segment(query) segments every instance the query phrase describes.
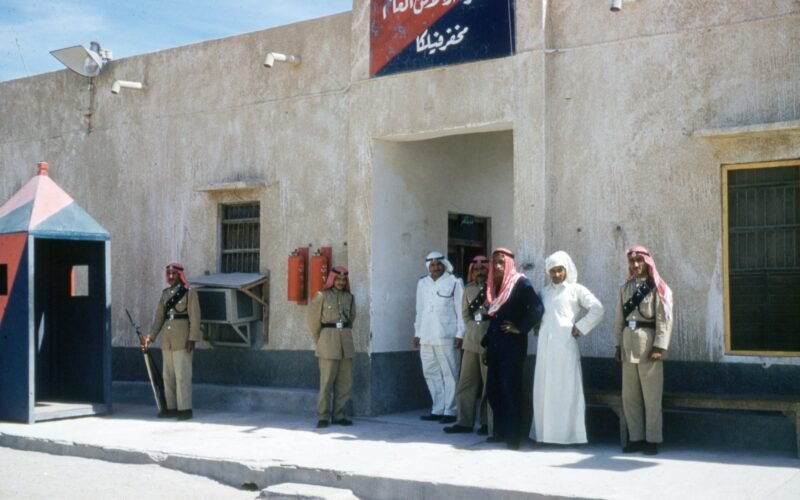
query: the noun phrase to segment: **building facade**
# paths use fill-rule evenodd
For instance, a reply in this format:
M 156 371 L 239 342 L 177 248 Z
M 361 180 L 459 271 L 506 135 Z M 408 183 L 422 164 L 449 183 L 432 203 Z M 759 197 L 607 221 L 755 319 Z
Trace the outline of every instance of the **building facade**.
M 287 257 L 296 247 L 332 247 L 334 265 L 348 265 L 357 305 L 354 412 L 364 416 L 423 407 L 428 397 L 412 344 L 415 288 L 429 250 L 448 251 L 456 257 L 479 247 L 509 246 L 537 289 L 544 283 L 544 257 L 560 248 L 572 254 L 584 282 L 610 310 L 626 272 L 625 249 L 636 243 L 650 247 L 676 298 L 675 324 L 667 371 L 667 389 L 696 392 L 797 394 L 800 389 L 800 293 L 785 284 L 797 284 L 800 265 L 800 4 L 797 0 L 747 1 L 625 1 L 621 12 L 610 12 L 605 0 L 510 1 L 510 54 L 424 67 L 408 63 L 387 74 L 376 73 L 371 57 L 375 13 L 369 0 L 355 0 L 350 13 L 113 61 L 91 81 L 67 70 L 0 83 L 0 199 L 6 199 L 28 179 L 37 161 L 49 161 L 52 176 L 112 234 L 112 326 L 115 381 L 139 377 L 137 342 L 123 311 L 127 308 L 146 325 L 152 318 L 166 262 L 182 260 L 190 276 L 223 271 L 225 255 L 257 245 L 250 271 L 270 274 L 266 341 L 253 350 L 202 346 L 195 359 L 195 381 L 214 384 L 315 388 L 317 372 L 303 306 L 287 300 Z M 588 387 L 619 388 L 619 368 L 613 361 L 612 311 L 599 327 L 580 341 Z M 231 244 L 223 234 L 241 217 L 251 234 Z M 262 64 L 268 52 L 300 55 L 300 64 Z M 115 80 L 142 81 L 146 90 L 109 91 Z

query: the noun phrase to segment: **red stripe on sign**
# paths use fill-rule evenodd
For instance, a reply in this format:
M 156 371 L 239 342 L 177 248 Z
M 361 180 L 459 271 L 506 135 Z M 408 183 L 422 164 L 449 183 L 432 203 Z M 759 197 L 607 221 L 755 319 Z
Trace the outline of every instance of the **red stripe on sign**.
M 371 0 L 370 25 L 370 75 L 374 75 L 397 55 L 401 53 L 408 45 L 415 42 L 417 37 L 453 8 L 464 0 Z

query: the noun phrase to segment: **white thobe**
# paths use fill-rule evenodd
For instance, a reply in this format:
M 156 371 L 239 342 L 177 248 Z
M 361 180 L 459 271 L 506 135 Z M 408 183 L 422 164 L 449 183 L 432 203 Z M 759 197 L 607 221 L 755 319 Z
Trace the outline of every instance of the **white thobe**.
M 585 406 L 578 340 L 570 335 L 574 324 L 584 336 L 602 320 L 603 306 L 589 290 L 580 284 L 563 282 L 558 285 L 550 284 L 543 289 L 541 294 L 545 311 L 539 332 L 538 339 L 533 391 L 534 417 L 530 437 L 536 441 L 563 444 L 586 443 Z M 580 320 L 576 321 L 583 309 L 587 312 Z

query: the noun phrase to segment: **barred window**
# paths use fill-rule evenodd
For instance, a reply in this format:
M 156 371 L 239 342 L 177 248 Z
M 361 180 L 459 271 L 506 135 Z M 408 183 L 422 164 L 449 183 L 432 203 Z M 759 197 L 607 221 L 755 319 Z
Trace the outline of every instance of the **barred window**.
M 727 351 L 739 354 L 795 354 L 800 351 L 800 252 L 800 161 L 725 166 L 723 172 L 724 233 L 726 248 L 725 254 L 726 331 Z
M 221 205 L 221 261 L 220 266 L 221 272 L 259 272 L 260 236 L 260 203 L 247 203 L 249 204 Z

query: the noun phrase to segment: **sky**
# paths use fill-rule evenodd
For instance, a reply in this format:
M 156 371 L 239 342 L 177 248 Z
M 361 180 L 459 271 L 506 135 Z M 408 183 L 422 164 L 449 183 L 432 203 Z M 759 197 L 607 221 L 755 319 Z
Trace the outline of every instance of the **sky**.
M 6 81 L 64 69 L 63 65 L 49 53 L 53 50 L 78 45 L 88 48 L 91 41 L 99 41 L 101 48 L 111 50 L 114 60 L 208 40 L 256 31 L 351 10 L 353 0 L 80 0 L 0 0 L 0 81 Z

